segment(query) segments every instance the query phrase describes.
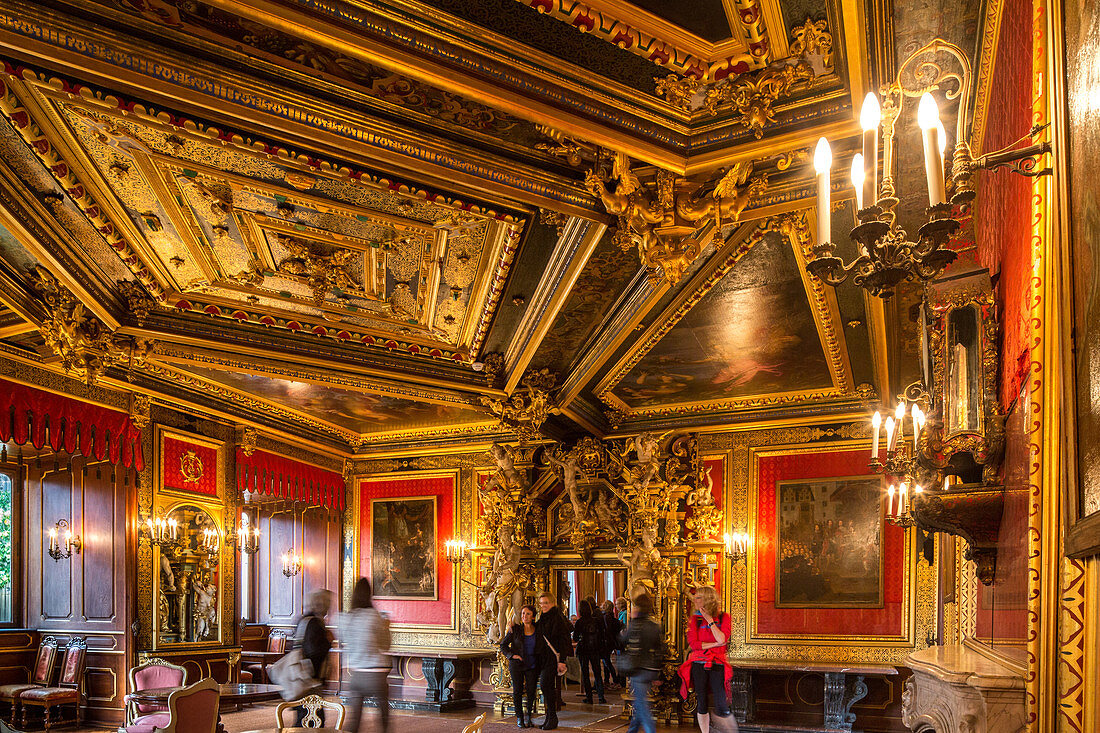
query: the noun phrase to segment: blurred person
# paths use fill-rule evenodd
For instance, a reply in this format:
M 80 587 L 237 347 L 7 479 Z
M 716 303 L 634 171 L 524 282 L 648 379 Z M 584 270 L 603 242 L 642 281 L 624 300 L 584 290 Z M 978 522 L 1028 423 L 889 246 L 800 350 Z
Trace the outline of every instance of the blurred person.
M 320 694 L 326 674 L 328 657 L 333 641 L 332 633 L 326 628 L 324 620 L 331 608 L 334 593 L 326 589 L 316 589 L 309 594 L 306 604 L 306 608 L 296 627 L 294 645 L 301 649 L 302 656 L 311 662 L 313 667 L 313 677 L 317 682 L 316 686 L 305 694 Z M 307 714 L 305 706 L 298 706 L 296 710 L 297 714 L 296 725 L 301 727 Z M 319 714 L 324 726 L 324 711 L 320 709 Z
M 352 592 L 350 612 L 346 615 L 341 631 L 347 665 L 350 675 L 345 695 L 348 709 L 343 731 L 358 732 L 363 706 L 363 700 L 367 697 L 375 699 L 379 709 L 382 733 L 388 733 L 389 713 L 389 695 L 387 677 L 392 667 L 389 651 L 391 640 L 389 621 L 373 607 L 371 584 L 365 576 L 357 581 Z
M 649 594 L 642 594 L 635 598 L 632 617 L 621 636 L 620 671 L 628 679 L 634 704 L 634 712 L 626 733 L 637 733 L 640 729 L 646 733 L 655 733 L 656 725 L 652 712 L 649 698 L 651 685 L 658 676 L 662 661 L 667 652 L 661 627 L 649 618 L 653 603 Z

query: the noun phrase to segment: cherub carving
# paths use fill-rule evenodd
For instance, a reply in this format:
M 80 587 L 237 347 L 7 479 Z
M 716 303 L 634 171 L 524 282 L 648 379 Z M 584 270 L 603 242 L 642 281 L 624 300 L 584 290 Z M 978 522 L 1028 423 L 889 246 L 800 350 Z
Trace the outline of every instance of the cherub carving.
M 628 581 L 627 586 L 630 598 L 634 598 L 643 593 L 653 594 L 657 589 L 656 572 L 661 561 L 660 552 L 655 548 L 656 534 L 656 527 L 647 526 L 642 529 L 640 543 L 635 543 L 628 558 L 623 547 L 616 548 L 619 561 L 628 568 Z

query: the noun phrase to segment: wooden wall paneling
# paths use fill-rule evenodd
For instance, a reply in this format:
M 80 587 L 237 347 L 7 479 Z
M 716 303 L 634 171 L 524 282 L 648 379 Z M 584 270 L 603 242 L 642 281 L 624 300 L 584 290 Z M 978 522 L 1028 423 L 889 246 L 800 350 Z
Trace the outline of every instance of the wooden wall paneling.
M 36 630 L 0 630 L 0 684 L 26 683 L 30 678 L 30 671 L 36 654 L 40 636 Z
M 27 576 L 30 582 L 27 589 L 30 606 L 29 626 L 65 624 L 74 621 L 72 591 L 74 579 L 72 562 L 54 562 L 46 553 L 45 531 L 60 519 L 73 520 L 74 471 L 68 460 L 61 461 L 57 456 L 35 460 L 30 473 L 37 489 L 32 496 L 32 509 L 27 515 L 28 560 L 34 564 Z M 38 593 L 32 588 L 37 578 Z

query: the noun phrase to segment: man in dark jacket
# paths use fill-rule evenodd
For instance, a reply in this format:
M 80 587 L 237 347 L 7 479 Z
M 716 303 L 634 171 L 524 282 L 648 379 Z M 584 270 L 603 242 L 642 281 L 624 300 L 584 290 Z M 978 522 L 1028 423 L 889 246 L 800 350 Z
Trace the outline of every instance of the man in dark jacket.
M 312 663 L 314 680 L 318 680 L 319 689 L 323 685 L 326 663 L 332 644 L 333 637 L 324 624 L 324 620 L 330 610 L 333 594 L 325 589 L 316 589 L 309 595 L 307 608 L 296 628 L 295 644 L 300 644 L 302 656 Z M 297 711 L 297 726 L 303 726 L 303 722 L 308 713 L 304 706 L 298 706 Z M 321 716 L 323 724 L 323 709 L 317 713 Z
M 604 683 L 605 688 L 616 689 L 626 683 L 618 673 L 611 659 L 612 654 L 617 654 L 620 647 L 619 640 L 622 631 L 625 626 L 620 622 L 615 613 L 613 601 L 605 600 L 601 607 L 606 631 L 605 642 L 601 657 L 601 663 L 605 674 Z
M 658 675 L 666 651 L 661 627 L 648 618 L 653 604 L 649 595 L 641 594 L 634 601 L 632 617 L 621 637 L 623 662 L 629 681 L 634 704 L 634 712 L 626 733 L 637 733 L 640 728 L 646 733 L 655 733 L 656 727 L 650 705 L 649 695 L 651 685 Z
M 564 674 L 566 657 L 572 656 L 573 649 L 571 639 L 572 627 L 562 613 L 549 593 L 544 593 L 539 596 L 540 615 L 535 628 L 545 639 L 551 651 L 546 655 L 539 682 L 546 708 L 546 717 L 540 728 L 544 730 L 556 729 L 558 725 L 556 705 L 557 699 L 556 679 L 559 674 Z

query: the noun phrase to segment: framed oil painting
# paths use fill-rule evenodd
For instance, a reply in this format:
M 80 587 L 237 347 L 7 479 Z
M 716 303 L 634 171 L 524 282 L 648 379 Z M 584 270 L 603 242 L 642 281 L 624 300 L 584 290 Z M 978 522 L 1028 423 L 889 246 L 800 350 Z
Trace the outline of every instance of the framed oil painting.
M 435 496 L 376 499 L 371 500 L 371 579 L 375 597 L 380 599 L 437 600 L 438 594 L 437 552 L 437 512 Z
M 1066 402 L 1075 406 L 1067 415 L 1066 466 L 1066 554 L 1076 557 L 1100 553 L 1100 403 L 1093 396 L 1100 388 L 1100 202 L 1100 193 L 1095 184 L 1095 172 L 1100 166 L 1100 118 L 1095 105 L 1095 91 L 1100 85 L 1100 67 L 1095 61 L 1100 55 L 1100 6 L 1091 0 L 1067 0 L 1061 7 L 1060 33 L 1054 33 L 1061 67 L 1053 77 L 1062 83 L 1060 125 L 1056 127 L 1054 159 L 1065 164 L 1056 167 L 1059 200 L 1049 210 L 1060 214 L 1059 224 L 1066 277 L 1065 287 L 1053 282 L 1047 285 L 1072 294 L 1063 310 L 1065 354 Z
M 834 608 L 883 607 L 884 567 L 882 477 L 857 476 L 806 480 L 781 481 L 776 483 L 776 608 Z

